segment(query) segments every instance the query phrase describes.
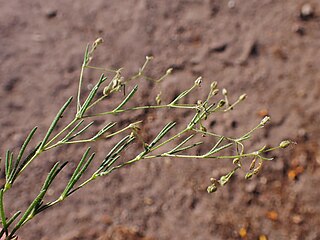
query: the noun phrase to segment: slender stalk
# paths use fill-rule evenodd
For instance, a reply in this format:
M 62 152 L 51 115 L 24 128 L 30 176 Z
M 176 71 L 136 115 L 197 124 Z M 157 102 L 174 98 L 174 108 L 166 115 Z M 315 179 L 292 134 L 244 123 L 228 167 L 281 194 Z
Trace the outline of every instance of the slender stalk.
M 84 115 L 83 118 L 87 118 L 96 117 L 107 115 L 114 115 L 119 113 L 123 113 L 125 112 L 138 110 L 151 109 L 171 108 L 188 109 L 196 109 L 196 105 L 189 104 L 191 105 L 185 104 L 168 104 L 166 105 L 154 105 L 144 106 L 140 106 L 124 109 L 113 110 L 95 114 L 89 115 Z
M 212 98 L 218 94 L 217 83 L 213 82 L 210 86 L 209 92 L 205 100 L 198 100 L 196 104 L 182 104 L 180 101 L 201 85 L 201 77 L 197 78 L 191 87 L 183 91 L 170 103 L 160 105 L 161 101 L 160 95 L 155 99 L 159 105 L 149 105 L 124 108 L 138 90 L 138 84 L 133 88 L 113 110 L 89 114 L 88 111 L 98 104 L 108 96 L 125 88 L 126 84 L 130 81 L 143 76 L 148 79 L 144 74 L 145 69 L 152 58 L 148 57 L 137 73 L 131 77 L 125 79 L 121 75 L 121 69 L 115 70 L 97 67 L 89 65 L 97 47 L 103 41 L 100 37 L 91 46 L 87 45 L 80 72 L 77 96 L 76 111 L 74 118 L 57 132 L 58 123 L 71 102 L 72 98 L 68 99 L 56 115 L 43 138 L 24 159 L 22 157 L 36 131 L 36 127 L 32 130 L 22 146 L 16 160 L 12 151 L 7 151 L 5 162 L 5 175 L 6 183 L 0 191 L 0 217 L 2 224 L 2 229 L 0 233 L 0 238 L 5 234 L 7 240 L 15 239 L 18 230 L 40 213 L 54 206 L 63 201 L 69 196 L 96 179 L 108 175 L 114 171 L 144 159 L 151 159 L 163 157 L 169 157 L 187 159 L 231 159 L 234 165 L 230 171 L 218 180 L 214 180 L 208 188 L 208 192 L 213 192 L 217 190 L 217 186 L 224 186 L 237 171 L 242 168 L 241 161 L 246 158 L 254 158 L 246 175 L 246 180 L 259 172 L 263 162 L 272 159 L 265 156 L 266 153 L 282 148 L 286 148 L 291 142 L 284 141 L 278 146 L 267 148 L 265 146 L 256 151 L 246 153 L 244 142 L 249 139 L 254 131 L 263 127 L 269 121 L 269 117 L 264 118 L 258 125 L 238 138 L 226 137 L 207 130 L 204 123 L 213 113 L 230 111 L 247 97 L 243 94 L 233 104 L 229 104 L 229 100 L 227 96 L 227 90 L 222 91 L 224 98 L 219 101 L 213 102 Z M 127 131 L 131 131 L 113 146 L 108 152 L 104 159 L 100 161 L 97 168 L 89 178 L 83 181 L 82 179 L 94 159 L 95 153 L 90 153 L 90 147 L 86 150 L 58 199 L 45 203 L 45 196 L 53 181 L 67 163 L 61 164 L 57 162 L 50 171 L 38 194 L 24 212 L 18 211 L 10 218 L 5 215 L 4 195 L 14 182 L 25 170 L 28 166 L 44 152 L 63 145 L 92 143 L 101 139 L 108 139 Z M 185 128 L 176 132 L 176 122 L 170 122 L 163 126 L 162 130 L 148 143 L 143 139 L 139 126 L 142 121 L 133 122 L 121 129 L 116 129 L 108 133 L 118 122 L 110 122 L 89 138 L 83 138 L 83 133 L 88 133 L 88 129 L 93 125 L 93 121 L 82 126 L 86 119 L 109 115 L 115 115 L 131 111 L 147 110 L 145 109 L 182 109 L 195 112 L 193 116 Z M 102 75 L 88 95 L 81 104 L 81 94 L 84 77 L 85 69 L 92 69 L 115 74 L 105 87 L 106 75 Z M 187 150 L 193 149 L 201 145 L 202 141 L 195 142 L 193 135 L 206 135 L 214 139 L 210 150 L 202 154 L 188 154 Z M 129 160 L 122 159 L 126 148 L 137 140 L 143 144 L 143 149 L 139 154 L 130 156 Z M 236 147 L 236 154 L 220 153 Z M 173 69 L 168 69 L 164 75 L 157 80 L 160 81 L 170 74 Z M 171 146 L 175 140 L 179 140 L 178 144 Z M 103 88 L 103 96 L 99 97 L 101 91 L 100 87 Z M 15 227 L 10 226 L 16 221 Z M 173 132 L 171 137 L 167 136 Z M 260 162 L 255 166 L 257 160 Z

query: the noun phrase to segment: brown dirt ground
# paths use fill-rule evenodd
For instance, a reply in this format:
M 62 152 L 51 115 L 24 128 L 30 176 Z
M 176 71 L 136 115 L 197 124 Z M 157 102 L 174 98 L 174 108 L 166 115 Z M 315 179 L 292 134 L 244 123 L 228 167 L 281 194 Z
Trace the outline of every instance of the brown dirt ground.
M 144 56 L 151 54 L 157 58 L 151 66 L 150 75 L 159 75 L 169 67 L 174 67 L 174 74 L 160 85 L 165 99 L 171 99 L 200 75 L 204 77 L 203 90 L 212 81 L 217 81 L 236 97 L 244 92 L 248 94 L 248 100 L 234 111 L 216 119 L 215 130 L 230 135 L 238 135 L 256 124 L 265 111 L 272 117 L 272 124 L 259 133 L 253 145 L 276 144 L 287 137 L 299 143 L 294 149 L 287 150 L 264 168 L 259 176 L 248 182 L 238 175 L 228 186 L 209 196 L 205 190 L 211 176 L 219 176 L 230 166 L 221 162 L 167 159 L 140 162 L 134 166 L 122 169 L 82 190 L 61 205 L 36 218 L 20 232 L 21 240 L 39 239 L 43 240 L 118 239 L 198 240 L 215 239 L 302 239 L 313 240 L 320 239 L 320 193 L 319 189 L 320 177 L 320 116 L 320 71 L 320 4 L 318 0 L 308 0 L 314 11 L 314 15 L 306 19 L 299 17 L 301 7 L 307 1 L 297 0 L 237 0 L 233 1 L 203 0 L 152 1 L 148 0 L 108 1 L 101 0 L 81 1 L 0 0 L 0 103 L 1 119 L 0 150 L 3 156 L 7 147 L 16 150 L 29 130 L 37 124 L 44 132 L 58 109 L 69 96 L 75 94 L 82 56 L 86 43 L 100 36 L 106 41 L 99 51 L 96 63 L 116 67 L 125 66 L 128 74 L 133 72 L 144 62 Z M 68 160 L 75 164 L 81 154 L 82 148 L 70 147 L 46 155 L 33 164 L 17 186 L 7 197 L 8 211 L 25 207 L 40 188 L 44 175 L 55 160 Z M 143 115 L 126 115 L 123 119 L 124 124 L 129 118 L 145 120 L 145 135 L 150 137 L 165 123 L 173 119 L 181 123 L 184 117 L 178 114 L 157 115 L 153 112 L 147 112 Z M 151 91 L 151 84 L 144 83 L 136 102 L 153 103 L 156 91 Z M 102 142 L 94 146 L 96 150 L 103 155 L 111 142 Z M 56 184 L 53 195 L 63 188 L 64 180 Z M 66 178 L 73 166 L 69 166 L 62 177 Z M 127 155 L 133 154 L 135 149 L 129 149 Z M 88 84 L 95 75 L 88 75 Z

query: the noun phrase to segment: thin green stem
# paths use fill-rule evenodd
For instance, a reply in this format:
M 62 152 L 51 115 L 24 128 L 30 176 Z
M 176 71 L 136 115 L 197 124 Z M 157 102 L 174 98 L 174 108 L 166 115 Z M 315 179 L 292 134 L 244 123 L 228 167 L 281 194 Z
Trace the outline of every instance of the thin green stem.
M 86 66 L 82 65 L 80 75 L 78 88 L 77 101 L 77 112 L 79 112 L 81 108 L 81 102 L 80 100 L 81 96 L 82 80 L 83 82 L 84 67 Z
M 189 155 L 173 154 L 169 154 L 165 153 L 158 155 L 152 156 L 148 156 L 144 157 L 147 159 L 149 158 L 160 157 L 167 157 L 184 158 L 202 159 L 208 158 L 213 159 L 230 159 L 247 157 L 256 156 L 258 155 L 254 152 L 252 153 L 243 154 L 237 155 L 224 155 L 220 156 L 206 155 Z
M 187 105 L 189 104 L 168 104 L 166 105 L 155 105 L 141 106 L 124 109 L 121 109 L 104 112 L 90 115 L 87 115 L 83 116 L 83 118 L 96 117 L 107 115 L 112 115 L 125 112 L 138 110 L 151 109 L 171 108 L 188 109 L 196 109 L 197 106 L 193 104 Z
M 83 63 L 81 67 L 80 75 L 79 80 L 77 96 L 77 114 L 80 111 L 81 107 L 81 93 L 83 78 L 84 74 L 84 70 L 88 61 L 89 47 L 89 43 L 86 48 L 84 56 Z
M 96 67 L 87 65 L 83 67 L 85 67 L 85 68 L 98 70 L 102 71 L 107 72 L 117 73 L 119 71 L 117 70 L 111 69 L 99 67 Z

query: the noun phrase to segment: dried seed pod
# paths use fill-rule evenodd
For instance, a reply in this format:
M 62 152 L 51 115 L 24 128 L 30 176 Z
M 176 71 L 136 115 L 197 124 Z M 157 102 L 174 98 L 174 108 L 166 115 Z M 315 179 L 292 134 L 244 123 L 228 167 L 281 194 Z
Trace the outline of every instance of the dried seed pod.
M 251 163 L 249 169 L 249 170 L 253 170 L 255 166 L 256 160 L 256 158 L 254 158 Z
M 226 103 L 226 101 L 224 100 L 220 100 L 218 103 L 218 107 L 220 108 L 224 106 Z
M 207 192 L 210 193 L 216 192 L 218 188 L 216 184 L 215 183 L 211 184 L 211 185 L 207 187 Z

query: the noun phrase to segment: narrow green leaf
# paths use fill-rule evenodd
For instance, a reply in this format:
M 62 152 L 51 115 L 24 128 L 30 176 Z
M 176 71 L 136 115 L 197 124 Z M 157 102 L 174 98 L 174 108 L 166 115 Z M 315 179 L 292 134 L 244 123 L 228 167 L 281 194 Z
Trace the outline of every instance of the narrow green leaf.
M 91 148 L 89 147 L 85 152 L 82 157 L 76 168 L 71 177 L 66 187 L 61 195 L 62 199 L 63 197 L 64 199 L 68 192 L 74 185 L 76 183 L 75 178 L 77 176 L 81 169 L 89 153 Z
M 11 232 L 10 237 L 13 237 L 15 233 L 25 222 L 30 215 L 33 210 L 34 210 L 35 206 L 37 206 L 40 201 L 42 201 L 43 198 L 46 192 L 46 190 L 41 190 L 39 194 L 38 195 L 29 206 L 23 215 L 15 226 L 13 230 Z
M 21 213 L 21 211 L 19 211 L 15 213 L 7 222 L 7 226 L 9 227 L 17 218 Z
M 169 154 L 174 154 L 179 152 L 184 151 L 188 149 L 191 149 L 192 148 L 200 145 L 204 143 L 202 142 L 198 142 L 181 148 L 179 148 L 174 151 L 170 151 Z
M 66 166 L 68 162 L 66 162 L 60 165 L 60 162 L 57 162 L 53 167 L 49 173 L 45 181 L 41 190 L 41 191 L 43 190 L 47 191 L 49 187 L 59 172 Z
M 173 105 L 175 104 L 181 99 L 190 93 L 194 88 L 194 86 L 192 87 L 191 88 L 184 91 L 179 94 L 170 104 Z
M 82 168 L 80 172 L 75 176 L 70 188 L 69 188 L 67 193 L 66 196 L 69 196 L 70 195 L 77 190 L 81 188 L 80 186 L 72 190 L 71 190 L 72 188 L 75 184 L 81 177 L 88 167 L 92 161 L 95 156 L 95 153 L 92 153 L 92 154 L 89 158 L 85 164 Z
M 208 151 L 208 155 L 213 153 L 222 142 L 225 138 L 222 136 L 212 148 Z
M 13 174 L 11 174 L 9 181 L 10 184 L 14 184 L 13 183 L 16 179 L 22 169 L 28 164 L 29 164 L 29 163 L 32 158 L 36 153 L 40 147 L 41 143 L 41 141 L 28 155 L 22 162 L 19 167 L 15 170 Z
M 91 149 L 90 146 L 85 152 L 82 157 L 73 174 L 70 179 L 70 181 L 74 181 L 73 180 L 75 177 L 80 171 L 89 153 Z
M 82 118 L 84 114 L 89 106 L 92 100 L 96 94 L 100 86 L 107 78 L 106 78 L 103 73 L 100 77 L 100 78 L 96 85 L 93 87 L 84 103 L 81 108 L 78 115 L 79 118 Z
M 67 140 L 80 126 L 84 121 L 83 119 L 79 121 L 68 133 L 61 141 L 63 142 L 67 141 Z
M 37 209 L 42 205 L 43 201 L 43 199 L 48 189 L 52 183 L 55 178 L 62 169 L 66 166 L 67 162 L 64 163 L 60 165 L 60 162 L 57 162 L 52 168 L 47 176 L 47 177 L 42 187 L 38 196 L 37 197 L 31 204 L 28 208 L 25 213 L 20 220 L 17 225 L 22 224 L 20 227 L 25 224 L 28 220 L 27 218 L 29 217 L 33 217 L 36 213 L 37 215 Z
M 21 211 L 19 211 L 15 213 L 7 222 L 7 228 L 12 224 L 21 213 Z M 0 232 L 0 239 L 6 231 L 7 229 L 5 230 L 3 227 L 2 230 Z
M 37 129 L 37 127 L 36 127 L 34 128 L 33 128 L 27 137 L 22 146 L 19 153 L 17 158 L 15 164 L 12 174 L 16 174 L 15 173 L 17 170 L 20 162 L 24 153 L 26 148 L 34 135 Z
M 191 135 L 185 139 L 179 144 L 170 151 L 168 153 L 170 154 L 181 147 L 182 146 L 186 143 L 192 138 L 196 135 L 193 134 Z
M 196 113 L 191 120 L 188 125 L 188 129 L 192 129 L 192 127 L 196 124 L 196 120 L 200 114 L 202 112 L 197 111 Z
M 95 152 L 94 154 L 93 152 L 87 161 L 82 168 L 75 177 L 74 180 L 76 182 L 78 181 L 83 174 L 87 169 L 90 164 L 95 156 Z
M 107 160 L 114 154 L 117 149 L 127 141 L 130 137 L 131 136 L 127 136 L 125 137 L 118 142 L 109 152 L 106 156 L 104 161 L 102 162 L 100 166 L 104 165 Z
M 119 155 L 117 156 L 116 156 L 110 159 L 110 161 L 104 166 L 102 170 L 99 174 L 100 176 L 104 174 L 120 157 L 120 155 Z
M 134 87 L 124 100 L 112 111 L 115 112 L 121 109 L 134 95 L 137 91 L 138 89 L 138 85 L 135 85 Z
M 156 145 L 176 124 L 176 122 L 171 122 L 167 124 L 159 133 L 149 145 L 148 148 L 149 149 Z
M 72 136 L 65 140 L 67 141 L 64 142 L 67 142 L 75 138 L 80 135 L 84 132 L 94 124 L 94 121 L 91 122 L 78 132 L 76 133 Z
M 48 204 L 43 204 L 39 205 L 39 208 L 38 206 L 34 212 L 34 215 L 40 214 L 39 213 L 44 211 L 52 206 L 52 205 L 49 204 L 51 203 L 46 203 Z
M 124 144 L 130 137 L 131 136 L 126 136 L 118 142 L 109 152 L 104 159 L 99 168 L 100 169 L 101 167 L 106 165 L 106 164 L 114 154 L 120 146 Z
M 225 145 L 224 145 L 219 148 L 218 148 L 208 154 L 211 154 L 209 155 L 214 154 L 223 150 L 224 149 L 225 149 L 233 145 L 233 143 L 229 143 Z
M 102 170 L 111 160 L 123 150 L 125 149 L 125 147 L 129 145 L 135 138 L 130 136 L 126 136 L 115 145 L 109 152 L 106 156 L 104 160 L 99 167 L 97 171 L 98 172 Z
M 45 145 L 47 142 L 51 134 L 56 126 L 58 122 L 62 116 L 62 115 L 66 109 L 70 104 L 72 100 L 72 97 L 70 97 L 59 111 L 51 124 L 51 125 L 48 130 L 41 144 L 39 149 L 42 150 Z
M 7 231 L 7 222 L 5 213 L 4 209 L 3 198 L 3 194 L 4 190 L 2 188 L 0 191 L 0 214 L 1 218 L 2 226 L 5 231 L 6 233 Z
M 92 140 L 96 140 L 97 139 L 113 127 L 118 123 L 115 122 L 113 123 L 109 123 L 95 135 L 92 139 Z
M 13 160 L 12 154 L 9 149 L 8 151 L 7 149 L 5 160 L 5 172 L 6 182 L 8 182 L 11 174 L 12 168 L 13 162 L 12 164 Z

